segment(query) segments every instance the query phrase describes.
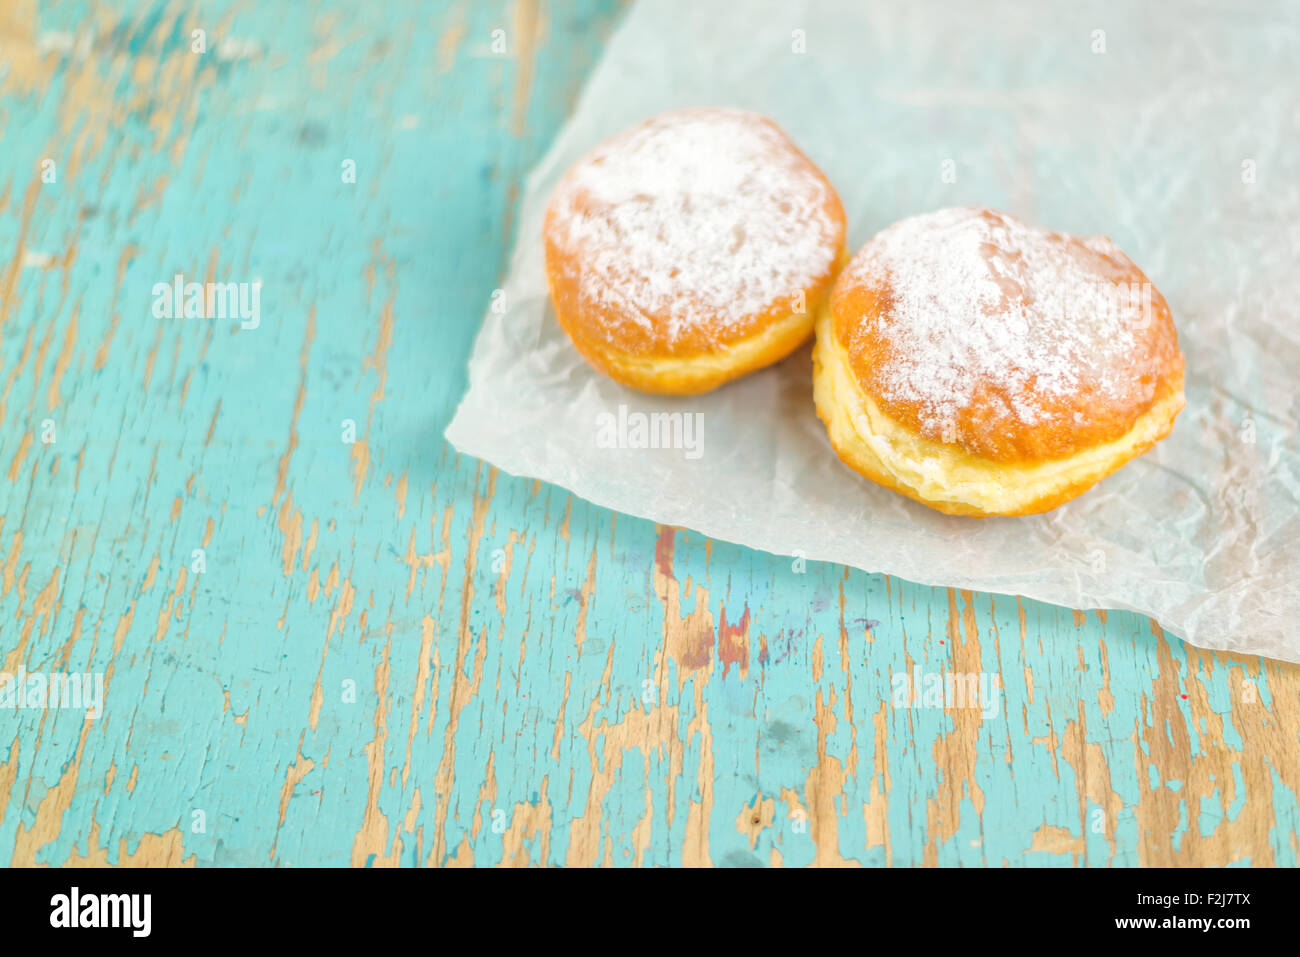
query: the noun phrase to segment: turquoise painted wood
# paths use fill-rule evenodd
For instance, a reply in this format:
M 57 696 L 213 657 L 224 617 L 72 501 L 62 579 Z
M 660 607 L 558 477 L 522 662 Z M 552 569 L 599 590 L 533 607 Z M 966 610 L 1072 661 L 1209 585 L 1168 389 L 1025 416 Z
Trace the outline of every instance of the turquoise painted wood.
M 806 565 L 618 515 L 456 454 L 440 437 L 465 386 L 464 363 L 510 246 L 520 182 L 561 124 L 620 9 L 600 0 L 546 4 L 144 3 L 4 5 L 0 34 L 0 669 L 12 676 L 87 674 L 104 682 L 102 713 L 55 706 L 0 708 L 0 860 L 15 865 L 809 865 L 1296 865 L 1300 836 L 1300 668 L 1192 650 L 1135 614 L 1076 612 L 1008 597 L 945 591 L 825 564 Z M 242 284 L 244 313 L 167 317 L 176 274 L 185 282 Z M 998 684 L 981 709 L 926 696 L 945 672 Z M 913 708 L 899 694 L 915 677 L 923 695 Z

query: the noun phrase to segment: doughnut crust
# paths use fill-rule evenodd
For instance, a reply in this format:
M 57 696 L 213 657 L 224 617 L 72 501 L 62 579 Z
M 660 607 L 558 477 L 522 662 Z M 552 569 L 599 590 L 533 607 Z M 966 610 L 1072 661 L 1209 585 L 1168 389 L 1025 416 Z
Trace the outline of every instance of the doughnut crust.
M 817 317 L 813 397 L 837 453 L 847 465 L 874 481 L 945 513 L 980 517 L 1041 513 L 1072 499 L 1168 435 L 1183 404 L 1184 363 L 1167 303 L 1133 262 L 1105 237 L 1080 238 L 1031 226 L 1005 214 L 977 206 L 942 210 L 899 221 L 870 240 L 838 277 L 829 304 Z
M 660 114 L 604 142 L 567 172 L 550 197 L 543 229 L 547 282 L 557 319 L 583 357 L 611 378 L 644 391 L 673 394 L 699 394 L 785 357 L 813 334 L 814 318 L 829 294 L 835 271 L 844 261 L 845 218 L 841 202 L 826 178 L 771 121 L 755 113 L 719 108 L 695 108 Z

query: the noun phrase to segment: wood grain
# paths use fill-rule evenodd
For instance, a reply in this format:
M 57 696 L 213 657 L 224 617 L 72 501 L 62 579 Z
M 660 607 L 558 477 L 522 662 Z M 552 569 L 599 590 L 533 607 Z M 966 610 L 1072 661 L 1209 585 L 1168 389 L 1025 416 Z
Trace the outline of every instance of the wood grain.
M 795 562 L 618 515 L 455 454 L 440 437 L 464 388 L 465 357 L 507 259 L 521 179 L 555 134 L 620 11 L 610 2 L 425 5 L 411 1 L 371 8 L 341 3 L 6 3 L 0 19 L 0 671 L 102 674 L 105 711 L 91 722 L 75 709 L 0 709 L 0 862 L 27 865 L 1138 865 L 1296 865 L 1300 847 L 1300 668 L 1190 649 L 1140 615 L 1072 611 L 1009 597 L 946 591 L 824 564 Z M 261 282 L 261 323 L 155 317 L 153 287 L 179 273 L 197 282 Z M 895 689 L 916 670 L 998 679 L 997 709 L 902 705 Z

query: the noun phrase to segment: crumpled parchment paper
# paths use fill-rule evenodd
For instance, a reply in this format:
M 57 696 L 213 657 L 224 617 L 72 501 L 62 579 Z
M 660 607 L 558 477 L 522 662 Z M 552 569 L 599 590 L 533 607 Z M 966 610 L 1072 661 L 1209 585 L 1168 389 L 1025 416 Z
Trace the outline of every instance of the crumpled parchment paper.
M 1197 645 L 1300 662 L 1300 460 L 1296 447 L 1300 337 L 1300 82 L 1293 59 L 1300 9 L 1265 3 L 1192 4 L 1174 11 L 1155 4 L 727 3 L 654 1 L 633 7 L 612 38 L 572 117 L 527 183 L 506 294 L 488 310 L 469 364 L 470 388 L 445 435 L 459 449 L 513 474 L 545 479 L 603 506 L 771 552 L 837 562 L 929 584 L 1023 595 L 1076 608 L 1126 608 L 1152 615 L 1167 629 Z M 813 408 L 810 350 L 707 395 L 679 399 L 639 394 L 596 373 L 579 357 L 555 321 L 547 300 L 540 232 L 547 196 L 564 169 L 603 138 L 663 109 L 707 103 L 753 109 L 771 116 L 829 176 L 845 202 L 852 250 L 902 216 L 952 205 L 989 204 L 1051 229 L 1111 236 L 1143 269 L 1170 302 L 1187 362 L 1187 405 L 1170 438 L 1073 502 L 1041 516 L 983 520 L 944 516 L 864 480 L 837 461 Z M 669 449 L 609 448 L 612 441 L 634 442 L 636 413 L 688 413 L 701 430 Z

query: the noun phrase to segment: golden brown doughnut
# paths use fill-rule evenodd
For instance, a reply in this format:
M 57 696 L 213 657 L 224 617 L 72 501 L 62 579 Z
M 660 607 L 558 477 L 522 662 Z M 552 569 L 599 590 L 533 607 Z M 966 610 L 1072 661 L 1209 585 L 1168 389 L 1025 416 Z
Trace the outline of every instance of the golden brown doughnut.
M 574 166 L 560 181 L 549 201 L 544 226 L 546 274 L 557 319 L 581 354 L 595 367 L 620 382 L 651 392 L 685 394 L 700 393 L 785 357 L 811 335 L 815 317 L 843 260 L 845 221 L 841 202 L 825 177 L 772 122 L 757 114 L 730 109 L 696 108 L 660 114 L 606 141 Z
M 836 281 L 829 305 L 818 317 L 814 364 L 815 403 L 837 453 L 848 465 L 874 481 L 943 512 L 970 516 L 1021 515 L 1046 511 L 1072 499 L 1167 435 L 1183 405 L 1183 361 L 1167 302 L 1132 261 L 1106 237 L 1081 238 L 1037 228 L 989 208 L 950 208 L 902 220 L 876 235 L 855 256 Z

